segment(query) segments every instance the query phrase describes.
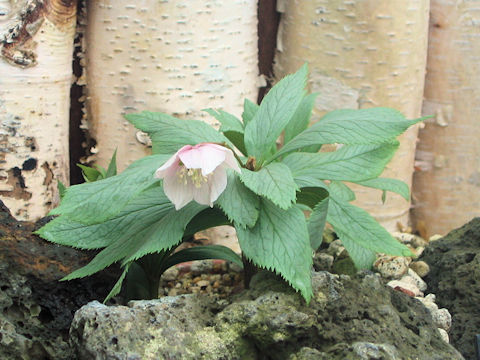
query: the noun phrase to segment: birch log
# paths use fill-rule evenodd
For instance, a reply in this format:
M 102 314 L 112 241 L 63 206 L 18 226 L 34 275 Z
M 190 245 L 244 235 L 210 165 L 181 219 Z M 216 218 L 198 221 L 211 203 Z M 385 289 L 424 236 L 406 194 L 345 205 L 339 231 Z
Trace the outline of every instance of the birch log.
M 34 220 L 44 216 L 58 201 L 57 180 L 68 183 L 69 154 L 68 150 L 69 96 L 72 76 L 71 67 L 76 15 L 76 0 L 55 0 L 0 0 L 0 194 L 3 201 L 17 218 Z
M 423 92 L 428 26 L 429 0 L 386 1 L 368 0 L 315 0 L 309 1 L 285 0 L 278 3 L 282 16 L 277 45 L 276 76 L 280 77 L 297 69 L 306 61 L 310 64 L 310 89 L 318 94 L 315 121 L 328 111 L 344 108 L 350 109 L 384 106 L 396 108 L 412 119 L 420 115 Z M 399 196 L 388 193 L 386 203 L 382 204 L 380 191 L 354 186 L 357 196 L 357 205 L 367 210 L 389 230 L 395 230 L 398 222 L 407 226 L 410 204 Z M 401 137 L 401 148 L 382 176 L 397 178 L 411 184 L 417 128 L 412 128 Z
M 117 162 L 120 170 L 151 151 L 141 143 L 147 141 L 122 116 L 127 113 L 145 110 L 165 112 L 182 118 L 203 119 L 213 124 L 214 120 L 199 110 L 210 107 L 219 108 L 240 116 L 244 97 L 255 101 L 257 97 L 257 0 L 169 0 L 159 1 L 105 0 L 89 2 L 87 10 L 88 17 L 86 38 L 87 44 L 87 81 L 88 93 L 87 102 L 91 133 L 97 142 L 97 158 L 100 165 L 105 166 L 117 147 Z
M 424 235 L 445 234 L 451 230 L 460 226 L 476 216 L 480 216 L 480 1 L 446 1 L 432 0 L 431 6 L 430 37 L 423 114 L 436 116 L 426 122 L 426 127 L 421 131 L 417 155 L 417 171 L 414 175 L 414 194 L 415 204 L 413 215 L 418 228 L 424 231 Z

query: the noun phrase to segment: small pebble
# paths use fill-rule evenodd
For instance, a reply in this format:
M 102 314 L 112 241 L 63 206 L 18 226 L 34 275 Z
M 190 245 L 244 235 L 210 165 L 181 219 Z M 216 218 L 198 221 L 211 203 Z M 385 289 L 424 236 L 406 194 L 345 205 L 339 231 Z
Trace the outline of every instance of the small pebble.
M 423 296 L 423 294 L 417 286 L 412 283 L 409 283 L 398 280 L 391 280 L 386 284 L 394 289 L 407 293 L 408 290 L 408 295 L 413 296 L 411 297 Z
M 199 260 L 201 261 L 196 261 L 192 262 L 190 269 L 191 273 L 194 275 L 198 275 L 207 273 L 212 272 L 213 268 L 214 268 L 214 264 L 212 260 Z
M 422 278 L 424 277 L 429 273 L 430 269 L 429 265 L 426 262 L 422 261 L 414 261 L 409 265 L 410 269 L 411 269 L 414 271 Z
M 446 331 L 450 329 L 452 321 L 451 315 L 447 309 L 443 308 L 439 309 L 435 310 L 437 311 L 431 311 L 431 315 L 434 322 L 437 326 L 438 327 Z
M 418 247 L 414 249 L 413 248 L 413 253 L 417 256 L 415 257 L 420 257 L 424 251 L 426 247 L 420 246 Z
M 408 270 L 407 274 L 403 277 L 402 276 L 401 281 L 410 282 L 417 286 L 422 292 L 426 291 L 427 287 L 427 285 L 425 281 L 414 271 L 412 269 L 408 269 Z
M 165 281 L 173 281 L 177 278 L 179 273 L 179 269 L 175 266 L 168 269 L 163 273 L 162 278 Z
M 438 328 L 438 330 L 442 339 L 447 343 L 449 343 L 449 337 L 448 332 L 441 328 Z
M 197 286 L 201 288 L 205 288 L 205 290 L 207 286 L 211 284 L 210 283 L 208 280 L 202 280 L 197 282 Z
M 399 279 L 407 273 L 410 259 L 403 257 L 399 257 L 383 255 L 384 256 L 380 256 L 374 264 L 374 268 L 385 278 L 390 279 Z
M 433 300 L 428 296 L 432 294 L 430 294 L 425 297 L 416 297 L 416 299 L 423 303 L 424 306 L 431 312 L 437 311 L 438 309 L 438 305 L 433 301 L 435 301 L 435 297 Z
M 409 233 L 393 232 L 392 235 L 394 237 L 398 240 L 404 244 L 412 245 L 415 248 L 420 247 L 424 247 L 428 244 L 426 240 L 419 236 Z
M 168 292 L 168 296 L 176 296 L 177 294 L 177 289 L 173 288 L 175 289 L 170 289 Z

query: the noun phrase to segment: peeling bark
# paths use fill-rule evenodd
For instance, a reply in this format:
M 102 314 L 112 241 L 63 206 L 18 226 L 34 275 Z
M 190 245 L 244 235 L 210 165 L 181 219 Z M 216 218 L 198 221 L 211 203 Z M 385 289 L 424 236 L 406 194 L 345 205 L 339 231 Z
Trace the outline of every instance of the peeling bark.
M 364 0 L 326 0 L 304 1 L 286 0 L 278 2 L 278 9 L 283 12 L 279 30 L 275 73 L 277 79 L 296 70 L 305 62 L 309 63 L 311 72 L 309 82 L 310 90 L 319 93 L 316 105 L 316 111 L 313 121 L 317 121 L 327 111 L 344 108 L 364 108 L 382 106 L 392 107 L 402 111 L 409 119 L 420 116 L 425 71 L 429 0 L 384 1 Z M 367 210 L 383 225 L 390 230 L 395 230 L 398 222 L 406 226 L 410 204 L 399 196 L 388 193 L 386 203 L 382 205 L 381 192 L 356 186 L 357 199 L 356 204 Z M 399 151 L 382 176 L 398 178 L 410 185 L 413 169 L 414 153 L 417 131 L 416 127 L 407 131 L 402 137 Z
M 422 230 L 425 237 L 438 233 L 444 235 L 480 214 L 480 123 L 479 119 L 480 107 L 480 0 L 446 1 L 432 0 L 431 6 L 430 37 L 423 114 L 435 116 L 426 121 L 426 126 L 420 133 L 420 140 L 416 157 L 416 171 L 414 175 L 414 202 L 413 216 L 418 229 Z
M 68 184 L 68 135 L 69 93 L 71 82 L 71 68 L 73 39 L 75 28 L 76 1 L 70 0 L 0 0 L 0 83 L 0 193 L 3 200 L 17 218 L 34 220 L 44 216 L 58 200 L 56 185 L 56 178 Z
M 257 0 L 213 1 L 195 0 L 185 1 L 175 0 L 134 2 L 130 0 L 89 1 L 87 10 L 88 24 L 86 35 L 87 50 L 86 54 L 87 102 L 90 130 L 97 143 L 97 158 L 100 165 L 105 166 L 117 147 L 117 162 L 120 171 L 137 159 L 150 153 L 147 141 L 123 118 L 123 114 L 145 110 L 165 112 L 182 118 L 201 119 L 213 124 L 215 120 L 199 110 L 210 107 L 220 108 L 240 116 L 244 97 L 256 101 L 258 91 L 257 82 L 258 73 L 257 60 Z

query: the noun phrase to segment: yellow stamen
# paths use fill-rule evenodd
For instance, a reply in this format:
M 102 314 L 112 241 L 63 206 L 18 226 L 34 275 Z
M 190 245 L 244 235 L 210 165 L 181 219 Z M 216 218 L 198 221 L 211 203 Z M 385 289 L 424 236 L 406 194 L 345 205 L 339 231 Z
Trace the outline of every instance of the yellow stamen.
M 187 185 L 189 177 L 190 179 L 196 188 L 200 188 L 202 185 L 208 181 L 208 177 L 203 175 L 201 171 L 201 169 L 191 169 L 193 168 L 188 169 L 183 166 L 177 172 L 177 176 L 179 181 L 184 183 L 184 185 Z

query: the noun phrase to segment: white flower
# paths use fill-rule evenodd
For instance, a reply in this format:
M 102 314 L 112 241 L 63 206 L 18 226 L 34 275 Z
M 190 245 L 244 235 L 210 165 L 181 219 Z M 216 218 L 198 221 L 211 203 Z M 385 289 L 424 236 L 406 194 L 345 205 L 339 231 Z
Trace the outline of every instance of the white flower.
M 213 203 L 225 189 L 227 184 L 227 176 L 226 169 L 230 168 L 240 173 L 240 168 L 231 149 L 216 144 L 210 143 L 201 143 L 194 146 L 188 145 L 184 146 L 178 151 L 164 164 L 155 172 L 155 177 L 163 180 L 163 188 L 166 195 L 175 206 L 176 211 L 180 209 L 193 200 L 200 204 L 213 206 Z

